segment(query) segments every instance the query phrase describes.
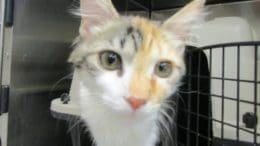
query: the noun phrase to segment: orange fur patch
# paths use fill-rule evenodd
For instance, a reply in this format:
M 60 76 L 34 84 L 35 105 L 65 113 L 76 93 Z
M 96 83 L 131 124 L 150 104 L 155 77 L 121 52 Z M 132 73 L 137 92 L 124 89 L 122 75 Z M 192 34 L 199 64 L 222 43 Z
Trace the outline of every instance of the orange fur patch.
M 150 64 L 152 53 L 152 49 L 155 44 L 154 45 L 155 42 L 159 44 L 161 41 L 161 33 L 159 28 L 152 23 L 145 19 L 138 17 L 134 17 L 133 20 L 134 25 L 140 30 L 143 36 L 143 41 L 140 47 L 137 52 L 136 56 L 133 63 L 134 67 L 134 71 L 130 80 L 129 87 L 130 94 L 134 97 L 152 101 L 155 102 L 159 102 L 161 97 L 162 97 L 165 92 L 166 89 L 156 81 L 156 78 L 153 78 L 146 75 L 147 69 L 147 68 Z M 158 51 L 160 52 L 162 48 L 158 47 Z

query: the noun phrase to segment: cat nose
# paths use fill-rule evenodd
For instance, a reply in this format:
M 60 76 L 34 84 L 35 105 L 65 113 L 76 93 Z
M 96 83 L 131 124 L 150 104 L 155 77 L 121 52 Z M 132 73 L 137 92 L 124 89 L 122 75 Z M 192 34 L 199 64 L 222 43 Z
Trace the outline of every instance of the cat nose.
M 146 100 L 144 99 L 133 97 L 131 96 L 126 98 L 127 101 L 134 110 L 138 109 L 139 108 L 146 103 Z

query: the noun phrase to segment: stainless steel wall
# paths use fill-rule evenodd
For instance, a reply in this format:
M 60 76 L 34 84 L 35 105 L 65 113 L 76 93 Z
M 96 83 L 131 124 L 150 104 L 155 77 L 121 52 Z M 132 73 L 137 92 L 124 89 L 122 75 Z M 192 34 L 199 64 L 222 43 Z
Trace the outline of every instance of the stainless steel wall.
M 9 116 L 8 127 L 8 146 L 63 146 L 70 145 L 70 140 L 66 127 L 64 123 L 55 119 L 51 116 L 49 108 L 51 100 L 66 90 L 69 86 L 68 82 L 64 82 L 49 94 L 51 89 L 57 80 L 67 75 L 70 71 L 70 66 L 66 61 L 71 50 L 71 43 L 78 33 L 78 29 L 79 19 L 74 18 L 69 12 L 69 8 L 72 8 L 73 0 L 15 0 L 14 25 L 13 30 L 11 66 L 10 87 Z

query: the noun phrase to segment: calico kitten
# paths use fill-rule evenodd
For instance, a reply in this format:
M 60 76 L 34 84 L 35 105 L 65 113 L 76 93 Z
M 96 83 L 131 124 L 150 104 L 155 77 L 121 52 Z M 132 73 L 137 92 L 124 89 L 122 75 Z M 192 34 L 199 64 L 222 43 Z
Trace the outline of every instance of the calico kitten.
M 80 0 L 80 12 L 81 18 L 80 35 L 76 43 L 76 48 L 72 53 L 69 60 L 76 66 L 75 71 L 81 80 L 79 89 L 81 113 L 81 117 L 87 124 L 97 146 L 154 146 L 159 139 L 160 125 L 164 125 L 168 121 L 163 120 L 162 116 L 167 116 L 165 111 L 167 107 L 167 98 L 177 90 L 180 81 L 185 72 L 185 67 L 183 58 L 185 45 L 184 40 L 193 25 L 200 19 L 205 0 L 194 0 L 176 14 L 167 20 L 162 25 L 155 24 L 151 21 L 137 16 L 119 16 L 112 4 L 111 0 Z

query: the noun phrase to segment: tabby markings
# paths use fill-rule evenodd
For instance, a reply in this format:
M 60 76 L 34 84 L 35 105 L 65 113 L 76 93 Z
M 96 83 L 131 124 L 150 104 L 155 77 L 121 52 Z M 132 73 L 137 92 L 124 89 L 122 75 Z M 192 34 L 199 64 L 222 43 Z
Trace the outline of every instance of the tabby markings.
M 133 48 L 136 52 L 138 49 L 138 48 L 142 41 L 142 35 L 140 31 L 132 26 L 131 26 L 127 28 L 126 31 L 126 36 L 123 37 L 120 41 L 120 46 L 123 50 L 125 48 L 125 44 L 130 41 L 131 43 L 132 41 L 134 48 Z

